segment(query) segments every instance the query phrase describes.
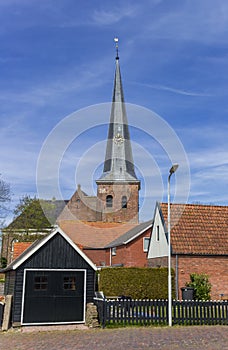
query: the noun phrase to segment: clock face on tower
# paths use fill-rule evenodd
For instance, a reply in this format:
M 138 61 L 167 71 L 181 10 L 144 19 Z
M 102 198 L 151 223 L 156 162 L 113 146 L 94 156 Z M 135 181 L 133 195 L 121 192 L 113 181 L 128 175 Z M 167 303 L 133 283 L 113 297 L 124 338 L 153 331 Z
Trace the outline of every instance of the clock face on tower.
M 114 142 L 117 144 L 121 144 L 125 141 L 124 140 L 123 136 L 119 133 L 115 135 L 114 138 Z
M 99 193 L 107 193 L 107 192 L 106 188 L 99 188 Z

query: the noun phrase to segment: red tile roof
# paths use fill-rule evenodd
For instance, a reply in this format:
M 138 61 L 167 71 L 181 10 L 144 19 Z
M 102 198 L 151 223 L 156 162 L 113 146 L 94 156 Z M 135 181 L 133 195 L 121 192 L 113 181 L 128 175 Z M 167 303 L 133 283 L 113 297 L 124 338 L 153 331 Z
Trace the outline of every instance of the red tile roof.
M 125 233 L 131 229 L 137 226 L 138 224 L 109 223 L 97 222 L 89 222 L 70 220 L 62 220 L 58 222 L 59 227 L 78 245 L 80 245 L 86 248 L 103 248 L 111 242 L 118 238 Z
M 189 254 L 224 255 L 228 255 L 228 206 L 201 205 L 195 204 L 171 204 L 171 236 L 172 254 Z M 167 203 L 161 203 L 160 206 L 164 220 L 167 221 L 167 210 L 168 208 Z
M 13 248 L 13 260 L 17 258 L 20 255 L 29 247 L 30 247 L 33 242 L 15 242 Z

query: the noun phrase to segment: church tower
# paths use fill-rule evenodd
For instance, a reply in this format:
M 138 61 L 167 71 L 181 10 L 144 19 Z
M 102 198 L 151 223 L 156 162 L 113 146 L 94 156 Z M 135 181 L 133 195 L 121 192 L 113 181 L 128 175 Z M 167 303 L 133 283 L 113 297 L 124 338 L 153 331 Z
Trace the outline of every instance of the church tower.
M 96 181 L 97 187 L 97 203 L 98 201 L 97 211 L 99 212 L 100 220 L 106 222 L 129 222 L 138 223 L 139 199 L 140 182 L 137 178 L 135 172 L 130 137 L 126 111 L 119 63 L 118 46 L 118 39 L 115 39 L 116 43 L 116 63 L 114 85 L 111 112 L 105 158 L 102 176 Z

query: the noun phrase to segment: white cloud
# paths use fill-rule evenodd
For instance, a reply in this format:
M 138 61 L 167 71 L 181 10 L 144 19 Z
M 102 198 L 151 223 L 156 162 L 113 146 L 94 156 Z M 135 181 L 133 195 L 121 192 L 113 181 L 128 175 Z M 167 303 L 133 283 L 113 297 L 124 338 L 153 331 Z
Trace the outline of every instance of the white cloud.
M 221 39 L 225 41 L 225 34 L 227 34 L 228 26 L 227 22 L 228 16 L 228 3 L 223 0 L 221 1 L 216 1 L 216 7 L 214 1 L 207 1 L 206 3 L 201 1 L 183 1 L 180 6 L 173 8 L 168 12 L 162 13 L 157 17 L 157 21 L 153 21 L 150 27 L 150 33 L 162 37 L 167 38 L 187 40 L 194 40 L 202 42 L 209 42 Z
M 35 106 L 41 106 L 46 104 L 47 102 L 56 98 L 58 99 L 63 93 L 66 94 L 70 92 L 76 93 L 83 90 L 88 88 L 92 89 L 99 85 L 104 83 L 99 78 L 100 74 L 103 74 L 99 68 L 99 66 L 92 72 L 91 67 L 80 72 L 76 71 L 70 73 L 68 70 L 62 73 L 62 76 L 57 78 L 53 78 L 48 81 L 45 81 L 41 84 L 32 85 L 29 87 L 21 85 L 20 90 L 10 91 L 6 90 L 2 92 L 0 96 L 0 100 L 4 101 L 13 101 L 13 103 L 27 103 L 32 104 Z
M 120 22 L 122 19 L 127 18 L 134 18 L 138 13 L 139 8 L 138 5 L 129 4 L 127 5 L 123 5 L 112 7 L 106 10 L 107 9 L 95 9 L 92 15 L 92 20 L 95 24 L 102 25 L 111 25 Z
M 187 91 L 182 89 L 178 89 L 173 87 L 162 85 L 155 84 L 151 84 L 136 82 L 130 82 L 133 83 L 136 85 L 142 86 L 158 90 L 161 90 L 170 92 L 176 94 L 188 96 L 204 97 L 208 97 L 213 95 L 212 94 L 196 91 Z

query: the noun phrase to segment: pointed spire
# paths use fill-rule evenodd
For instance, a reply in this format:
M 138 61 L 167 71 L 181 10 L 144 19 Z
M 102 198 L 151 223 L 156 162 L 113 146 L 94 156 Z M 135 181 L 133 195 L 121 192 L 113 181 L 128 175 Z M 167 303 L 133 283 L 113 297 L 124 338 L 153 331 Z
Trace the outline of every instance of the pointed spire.
M 132 152 L 128 123 L 125 105 L 119 62 L 118 45 L 118 38 L 114 39 L 116 46 L 116 65 L 114 83 L 112 104 L 108 136 L 104 166 L 102 177 L 97 181 L 110 181 L 139 182 L 135 173 Z

